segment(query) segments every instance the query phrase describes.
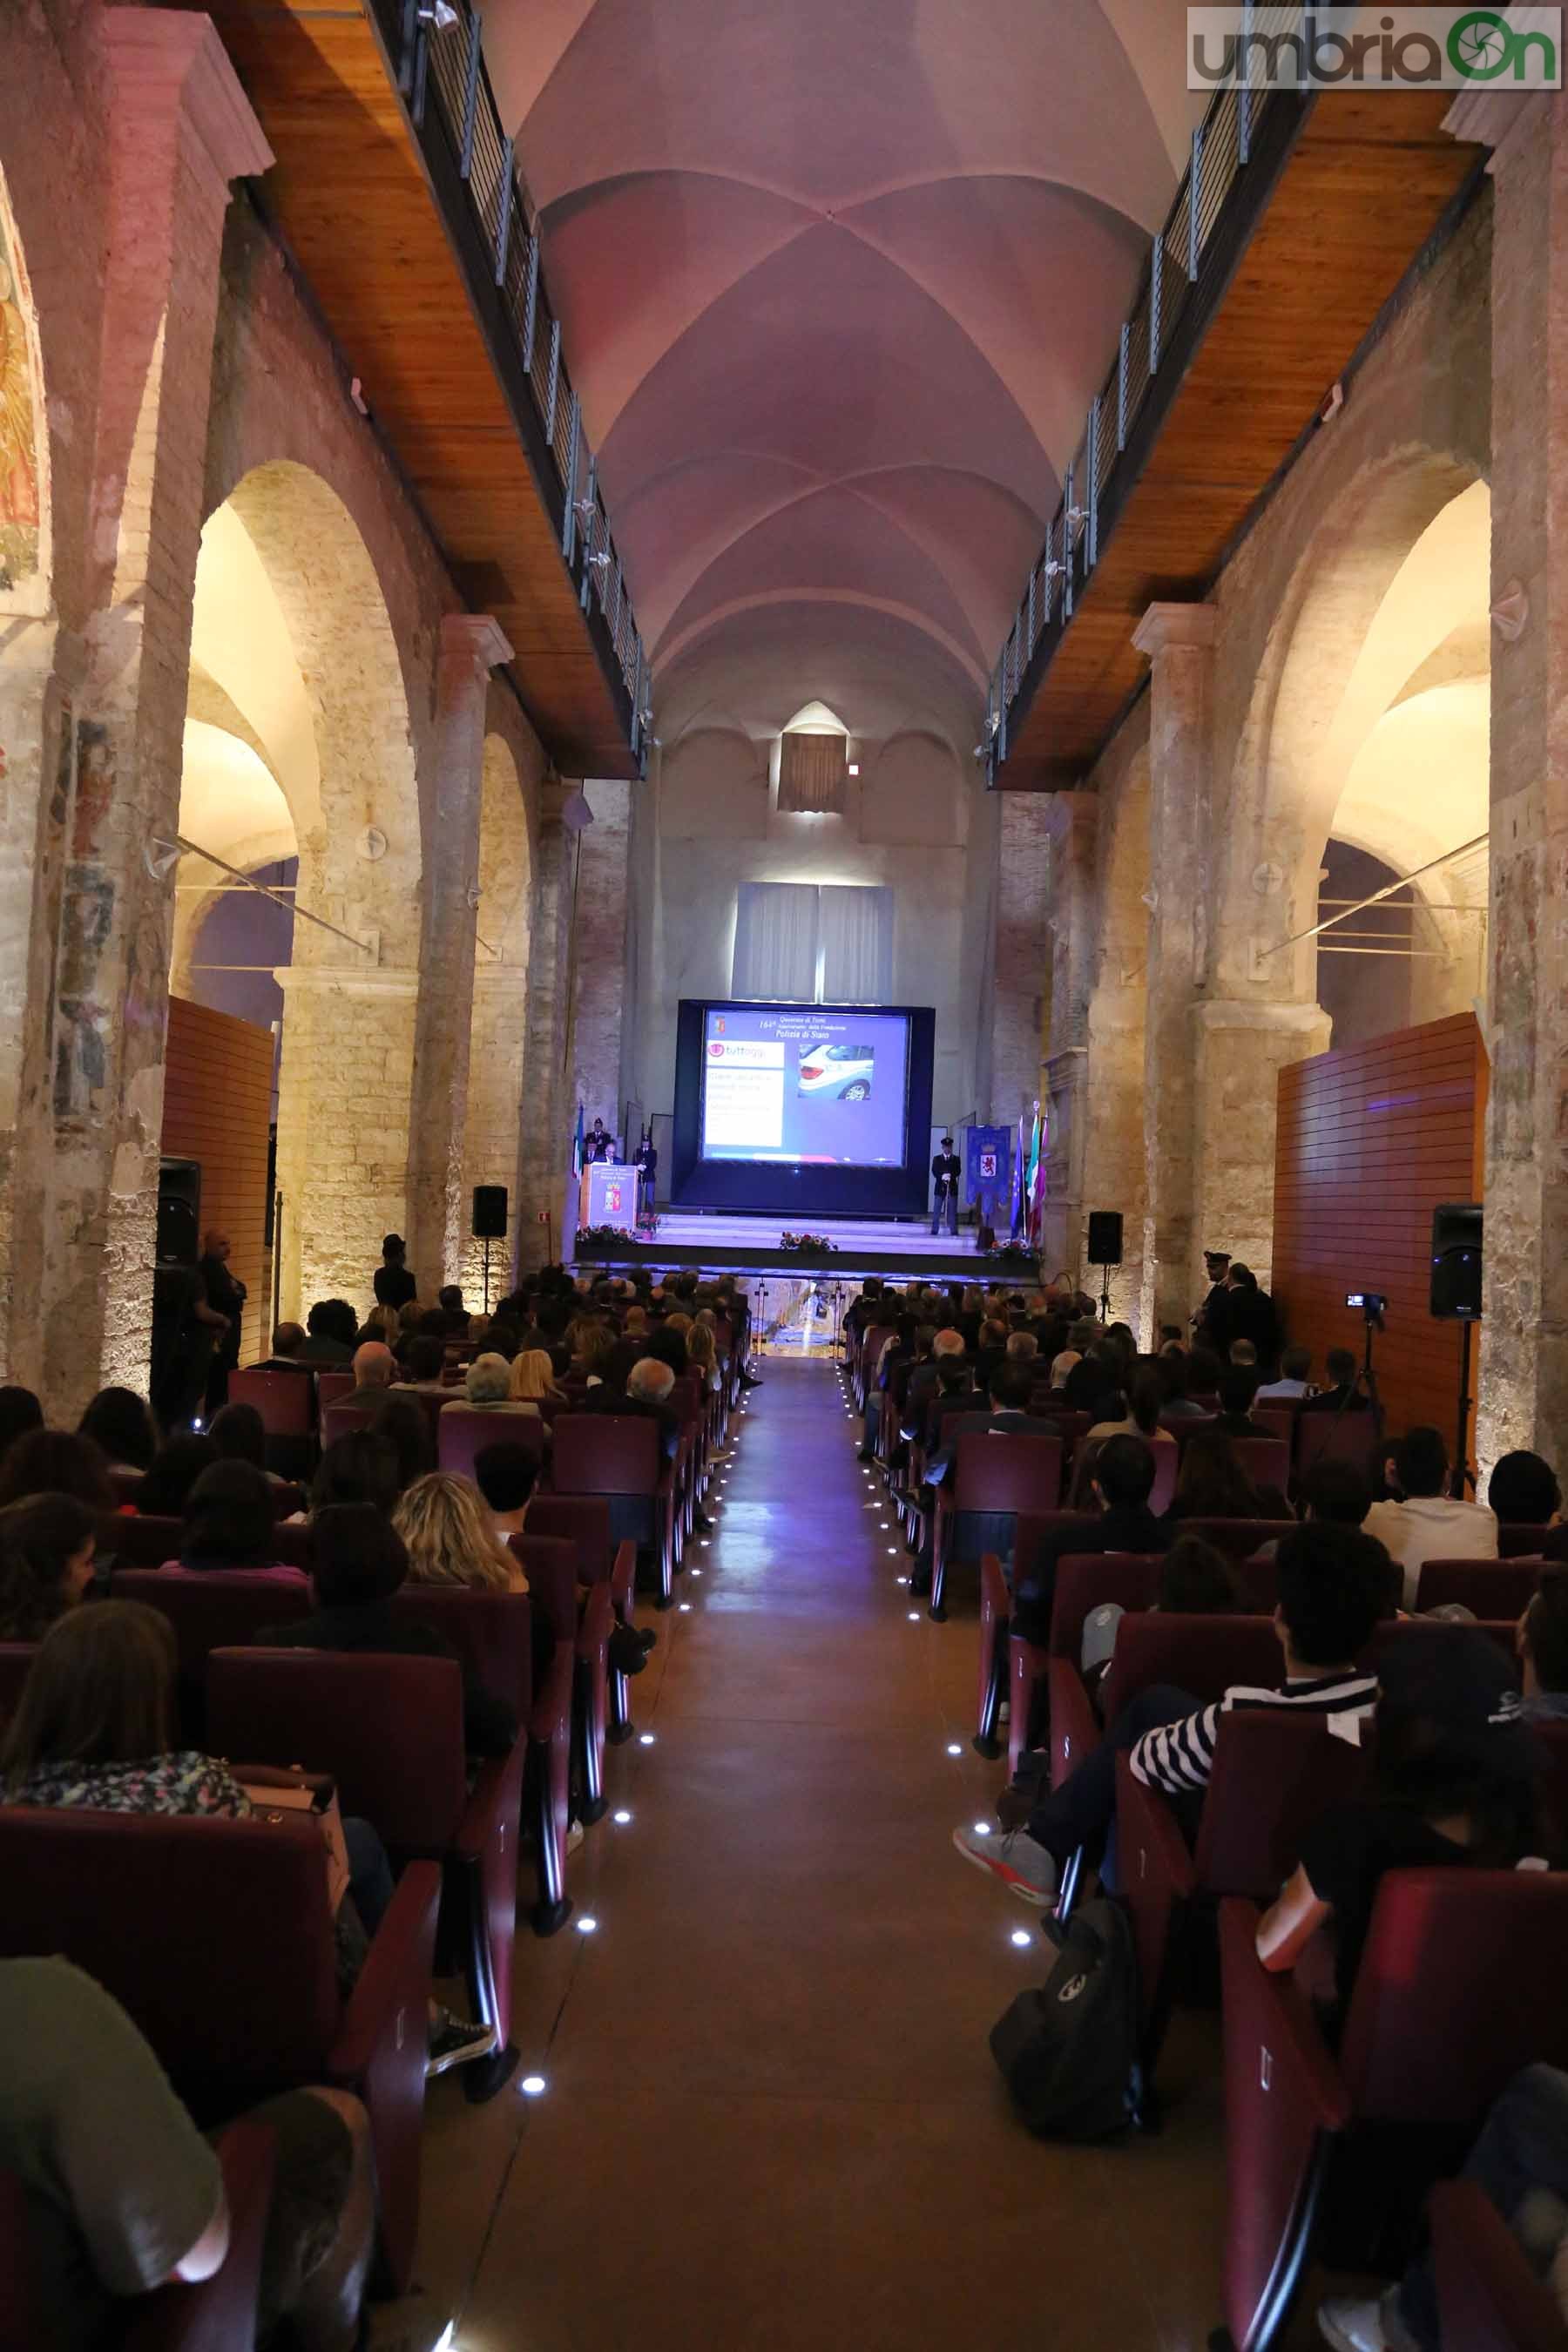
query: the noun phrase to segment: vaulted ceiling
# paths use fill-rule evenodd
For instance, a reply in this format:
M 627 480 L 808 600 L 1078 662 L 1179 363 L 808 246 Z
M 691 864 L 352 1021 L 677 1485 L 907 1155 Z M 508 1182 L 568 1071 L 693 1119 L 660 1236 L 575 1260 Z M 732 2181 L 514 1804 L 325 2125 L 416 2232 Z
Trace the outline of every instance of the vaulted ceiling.
M 1169 210 L 1200 101 L 1183 87 L 1183 42 L 1167 0 L 491 0 L 484 19 L 488 67 L 542 222 L 547 278 L 654 667 L 661 735 L 718 711 L 761 734 L 819 693 L 858 729 L 863 709 L 926 715 L 952 734 L 977 726 L 989 672 L 1131 297 L 1148 239 Z

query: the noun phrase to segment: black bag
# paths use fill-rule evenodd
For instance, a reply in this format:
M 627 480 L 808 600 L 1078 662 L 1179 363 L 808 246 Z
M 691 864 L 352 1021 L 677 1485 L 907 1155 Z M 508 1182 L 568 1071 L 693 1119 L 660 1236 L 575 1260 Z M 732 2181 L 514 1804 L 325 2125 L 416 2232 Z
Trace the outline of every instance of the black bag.
M 1021 1993 L 990 2032 L 990 2047 L 1024 2122 L 1037 2136 L 1070 2141 L 1091 2141 L 1108 2137 L 1133 2121 L 1141 2102 L 1136 1958 L 1130 1924 L 1119 1905 L 1100 1896 L 1079 1905 L 1065 1929 L 1047 1920 L 1045 1932 L 1058 1944 L 1058 1957 L 1044 1987 Z

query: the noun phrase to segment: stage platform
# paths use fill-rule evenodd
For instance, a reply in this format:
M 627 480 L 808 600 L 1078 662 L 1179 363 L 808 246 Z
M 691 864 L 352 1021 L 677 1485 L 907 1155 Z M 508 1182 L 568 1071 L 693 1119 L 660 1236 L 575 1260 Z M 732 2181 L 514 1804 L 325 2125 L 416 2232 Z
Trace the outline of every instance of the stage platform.
M 637 1265 L 702 1271 L 831 1276 L 847 1279 L 871 1275 L 977 1282 L 1004 1277 L 1011 1286 L 1030 1290 L 1038 1279 L 1033 1262 L 1010 1263 L 976 1251 L 973 1227 L 956 1235 L 931 1234 L 928 1224 L 912 1221 L 813 1218 L 809 1228 L 836 1244 L 829 1254 L 789 1252 L 779 1245 L 789 1221 L 760 1216 L 660 1211 L 658 1233 L 642 1239 L 629 1235 L 604 1244 L 574 1244 L 574 1264 L 580 1267 L 601 1265 L 621 1272 Z

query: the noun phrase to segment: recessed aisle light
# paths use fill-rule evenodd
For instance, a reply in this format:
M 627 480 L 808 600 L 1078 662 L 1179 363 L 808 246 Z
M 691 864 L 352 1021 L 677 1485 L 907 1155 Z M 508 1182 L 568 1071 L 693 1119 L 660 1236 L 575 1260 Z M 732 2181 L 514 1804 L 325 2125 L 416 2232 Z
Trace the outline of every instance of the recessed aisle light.
M 530 2098 L 537 2098 L 544 2095 L 547 2085 L 546 2078 L 541 2074 L 531 2074 L 522 2077 L 519 2084 L 520 2094 Z
M 633 1816 L 630 1811 L 623 1808 L 615 1811 L 612 1818 L 616 1825 L 622 1826 L 629 1825 L 632 1822 Z
M 690 1613 L 693 1605 L 689 1601 L 683 1601 L 679 1604 L 679 1613 Z
M 645 1747 L 652 1747 L 656 1742 L 656 1735 L 650 1732 L 644 1732 L 639 1735 L 639 1744 Z
M 973 1826 L 973 1833 L 976 1837 L 984 1837 L 994 1834 L 994 1825 L 987 1822 L 983 1821 L 975 1822 Z
M 574 1923 L 578 1933 L 586 1936 L 592 1935 L 596 1932 L 599 1923 L 594 1915 L 584 1915 L 579 1916 Z
M 1011 1931 L 1009 1940 L 1016 1948 L 1027 1950 L 1032 1948 L 1034 1940 L 1028 1930 L 1016 1928 Z
M 946 1748 L 947 1756 L 956 1758 L 962 1756 L 963 1750 L 961 1743 L 955 1741 L 947 1743 Z
M 887 1548 L 888 1555 L 896 1558 L 898 1555 L 898 1548 L 895 1546 L 890 1546 Z
M 908 1612 L 910 1622 L 918 1622 L 920 1618 L 920 1611 L 911 1611 Z

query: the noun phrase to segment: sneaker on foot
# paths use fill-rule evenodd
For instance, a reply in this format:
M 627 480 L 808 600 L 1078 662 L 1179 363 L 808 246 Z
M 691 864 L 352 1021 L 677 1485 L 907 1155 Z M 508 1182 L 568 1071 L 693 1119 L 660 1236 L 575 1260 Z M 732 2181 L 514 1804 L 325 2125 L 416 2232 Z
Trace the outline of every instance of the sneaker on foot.
M 430 2031 L 426 2080 L 433 2080 L 453 2068 L 489 2054 L 496 2044 L 493 2028 L 458 2019 L 444 2009 Z
M 1397 2288 L 1389 2288 L 1379 2297 L 1364 2298 L 1347 2296 L 1327 2298 L 1319 2307 L 1317 2315 L 1320 2333 L 1337 2352 L 1419 2352 L 1418 2343 L 1399 2316 L 1397 2306 Z
M 585 1841 L 585 1829 L 584 1824 L 580 1821 L 570 1822 L 565 1842 L 564 1852 L 568 1856 L 579 1850 Z
M 994 1875 L 1019 1898 L 1036 1907 L 1047 1907 L 1056 1896 L 1057 1864 L 1054 1857 L 1022 1830 L 992 1829 L 982 1832 L 973 1826 L 963 1826 L 953 1832 L 953 1844 L 964 1858 Z

